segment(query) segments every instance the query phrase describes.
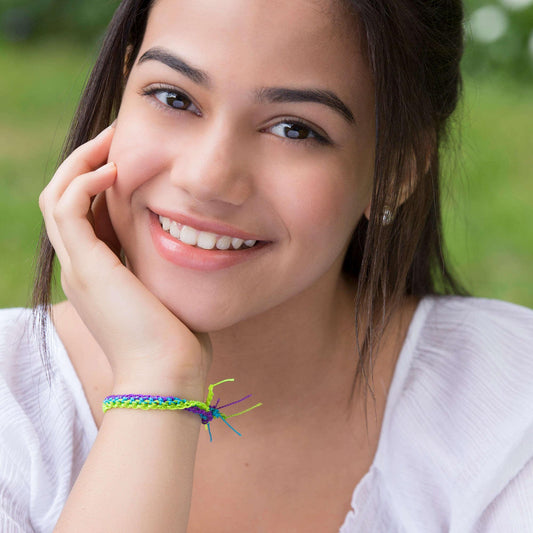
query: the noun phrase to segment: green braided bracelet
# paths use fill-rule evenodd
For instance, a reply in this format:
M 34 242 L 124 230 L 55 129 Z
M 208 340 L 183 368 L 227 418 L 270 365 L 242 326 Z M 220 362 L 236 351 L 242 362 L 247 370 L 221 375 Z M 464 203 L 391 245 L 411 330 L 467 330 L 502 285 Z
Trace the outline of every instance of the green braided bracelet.
M 249 398 L 251 395 L 246 396 L 238 400 L 219 407 L 220 398 L 216 403 L 212 403 L 214 393 L 213 390 L 216 386 L 226 382 L 233 382 L 235 379 L 227 379 L 208 386 L 208 394 L 205 402 L 193 400 L 187 400 L 170 396 L 146 395 L 135 394 L 117 395 L 107 396 L 103 402 L 103 411 L 104 413 L 113 408 L 121 408 L 150 410 L 154 409 L 161 410 L 185 410 L 199 415 L 209 434 L 211 442 L 212 436 L 210 426 L 210 422 L 215 418 L 221 419 L 225 423 L 236 433 L 240 436 L 242 435 L 230 425 L 225 419 L 235 417 L 250 411 L 263 404 L 259 403 L 247 409 L 235 414 L 229 415 L 221 413 L 220 409 L 239 403 Z

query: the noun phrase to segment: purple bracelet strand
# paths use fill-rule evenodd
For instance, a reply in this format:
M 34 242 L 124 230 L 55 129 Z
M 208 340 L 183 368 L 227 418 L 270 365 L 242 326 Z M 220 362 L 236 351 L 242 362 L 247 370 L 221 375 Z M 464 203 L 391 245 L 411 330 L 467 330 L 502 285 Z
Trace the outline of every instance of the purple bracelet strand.
M 220 399 L 213 404 L 213 391 L 214 387 L 226 382 L 233 382 L 233 379 L 227 379 L 214 384 L 209 385 L 206 402 L 202 402 L 193 400 L 187 400 L 170 396 L 146 395 L 135 394 L 115 395 L 107 396 L 103 402 L 103 409 L 104 413 L 113 408 L 123 408 L 149 410 L 185 410 L 200 416 L 202 422 L 206 427 L 209 433 L 210 441 L 212 441 L 212 436 L 210 426 L 210 422 L 216 418 L 220 419 L 238 435 L 242 435 L 226 421 L 227 418 L 238 416 L 258 407 L 263 404 L 259 403 L 241 412 L 230 415 L 224 414 L 220 410 L 248 399 L 252 395 L 248 395 L 240 399 L 219 407 Z

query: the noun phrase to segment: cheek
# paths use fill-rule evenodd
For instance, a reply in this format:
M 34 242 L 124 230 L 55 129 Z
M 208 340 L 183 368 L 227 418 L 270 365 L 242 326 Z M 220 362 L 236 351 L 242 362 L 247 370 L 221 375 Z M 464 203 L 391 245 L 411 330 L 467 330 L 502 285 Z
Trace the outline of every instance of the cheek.
M 112 189 L 118 196 L 127 195 L 142 185 L 151 178 L 165 170 L 166 162 L 168 160 L 167 153 L 164 143 L 160 142 L 156 131 L 147 131 L 146 127 L 136 127 L 135 123 L 128 122 L 126 126 L 122 128 L 118 125 L 110 150 L 109 159 L 117 164 L 117 180 Z
M 353 165 L 342 165 L 327 164 L 318 168 L 299 169 L 298 173 L 292 173 L 289 179 L 281 181 L 277 187 L 276 195 L 280 202 L 278 206 L 284 217 L 292 240 L 299 239 L 316 249 L 316 245 L 329 248 L 333 245 L 336 250 L 343 247 L 349 239 L 353 230 L 369 202 L 371 177 L 367 170 L 354 176 Z
M 117 169 L 117 178 L 113 186 L 105 192 L 111 222 L 120 241 L 126 247 L 129 241 L 135 219 L 135 192 L 155 177 L 165 175 L 170 165 L 171 157 L 171 148 L 161 129 L 149 125 L 143 118 L 130 114 L 126 119 L 119 115 L 116 130 L 109 153 L 109 160 L 115 162 Z

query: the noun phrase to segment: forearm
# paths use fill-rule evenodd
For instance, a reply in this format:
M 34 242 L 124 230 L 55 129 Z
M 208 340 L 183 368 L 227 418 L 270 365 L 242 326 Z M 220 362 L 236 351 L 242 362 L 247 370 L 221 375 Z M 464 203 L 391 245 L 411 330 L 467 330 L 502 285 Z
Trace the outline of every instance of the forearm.
M 156 394 L 194 400 L 203 400 L 205 381 L 211 358 L 209 336 L 191 332 L 122 262 L 116 253 L 95 233 L 96 219 L 92 210 L 94 198 L 112 187 L 117 178 L 117 167 L 108 161 L 114 128 L 110 127 L 95 138 L 76 149 L 62 164 L 39 198 L 49 237 L 61 264 L 61 281 L 65 294 L 109 361 L 113 376 L 113 393 L 118 394 Z M 201 419 L 190 412 L 122 409 L 118 408 L 107 412 L 93 447 L 69 497 L 56 527 L 56 531 L 97 532 L 186 532 L 197 442 Z
M 191 496 L 196 448 L 201 421 L 197 415 L 182 411 L 149 411 L 125 409 L 112 409 L 106 414 L 94 445 L 70 495 L 54 532 L 109 532 L 126 531 L 138 533 L 160 531 L 185 533 L 187 526 Z

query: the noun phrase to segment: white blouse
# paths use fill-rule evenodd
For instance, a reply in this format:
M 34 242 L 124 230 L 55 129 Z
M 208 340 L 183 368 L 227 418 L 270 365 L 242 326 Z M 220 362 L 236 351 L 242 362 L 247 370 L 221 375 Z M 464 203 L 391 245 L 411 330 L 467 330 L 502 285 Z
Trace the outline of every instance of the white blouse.
M 378 448 L 371 468 L 356 487 L 340 533 L 482 533 L 533 533 L 533 312 L 522 307 L 492 300 L 455 297 L 427 297 L 419 304 L 397 363 L 386 406 Z M 23 309 L 0 310 L 0 529 L 2 533 L 52 531 L 78 474 L 96 437 L 97 430 L 80 382 L 55 331 L 50 329 L 52 368 L 50 387 L 38 351 L 38 342 L 30 327 L 31 311 Z

